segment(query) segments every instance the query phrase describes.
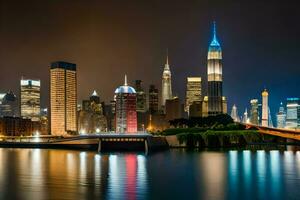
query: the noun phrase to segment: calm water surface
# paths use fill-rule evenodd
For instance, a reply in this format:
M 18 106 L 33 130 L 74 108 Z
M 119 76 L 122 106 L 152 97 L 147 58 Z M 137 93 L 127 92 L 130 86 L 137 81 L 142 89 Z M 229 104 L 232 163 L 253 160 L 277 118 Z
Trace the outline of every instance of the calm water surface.
M 31 199 L 110 199 L 168 199 L 300 199 L 300 151 L 235 151 L 199 151 L 189 152 L 182 150 L 172 150 L 148 155 L 132 153 L 122 153 L 100 154 L 93 152 L 62 150 L 25 149 L 0 149 L 0 199 Z

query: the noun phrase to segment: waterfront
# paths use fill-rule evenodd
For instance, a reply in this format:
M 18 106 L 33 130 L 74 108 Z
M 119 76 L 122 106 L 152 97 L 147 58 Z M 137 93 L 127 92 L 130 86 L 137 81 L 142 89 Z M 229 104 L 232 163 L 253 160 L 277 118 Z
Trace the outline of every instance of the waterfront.
M 142 153 L 114 153 L 100 154 L 90 151 L 55 150 L 39 149 L 17 149 L 1 148 L 0 153 L 0 199 L 296 199 L 300 194 L 300 151 L 281 151 L 275 150 L 267 151 L 263 150 L 255 151 L 244 150 L 218 151 L 187 151 L 183 149 L 177 149 L 146 155 Z

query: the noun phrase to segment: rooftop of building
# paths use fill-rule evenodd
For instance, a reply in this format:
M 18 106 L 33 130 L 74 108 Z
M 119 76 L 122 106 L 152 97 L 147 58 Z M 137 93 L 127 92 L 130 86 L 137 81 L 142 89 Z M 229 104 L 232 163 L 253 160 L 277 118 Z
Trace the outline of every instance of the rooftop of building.
M 132 87 L 127 84 L 127 76 L 125 75 L 124 85 L 120 86 L 115 90 L 115 94 L 126 93 L 131 94 L 135 94 L 136 92 L 136 90 Z
M 52 62 L 51 65 L 51 69 L 61 68 L 63 69 L 76 71 L 76 64 L 71 63 L 63 61 L 55 61 L 57 62 Z

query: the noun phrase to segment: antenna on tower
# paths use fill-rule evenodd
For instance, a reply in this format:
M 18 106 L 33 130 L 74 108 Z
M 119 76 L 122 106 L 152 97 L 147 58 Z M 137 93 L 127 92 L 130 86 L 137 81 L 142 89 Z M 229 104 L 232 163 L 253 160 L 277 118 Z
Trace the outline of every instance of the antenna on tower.
M 125 74 L 124 82 L 124 86 L 125 86 L 129 85 L 127 83 L 127 75 Z
M 166 65 L 169 65 L 168 52 L 168 47 L 166 50 L 167 54 L 166 61 Z

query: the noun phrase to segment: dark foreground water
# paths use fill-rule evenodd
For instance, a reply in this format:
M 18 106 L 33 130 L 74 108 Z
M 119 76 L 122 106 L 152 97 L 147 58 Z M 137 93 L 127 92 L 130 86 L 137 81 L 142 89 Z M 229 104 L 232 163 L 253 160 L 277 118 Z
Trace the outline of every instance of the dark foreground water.
M 159 199 L 167 199 L 300 199 L 300 151 L 209 151 L 189 152 L 182 150 L 173 150 L 149 155 L 130 153 L 97 154 L 96 152 L 85 152 L 65 150 L 18 149 L 0 149 L 0 199 L 28 199 L 32 200 L 47 199 Z

